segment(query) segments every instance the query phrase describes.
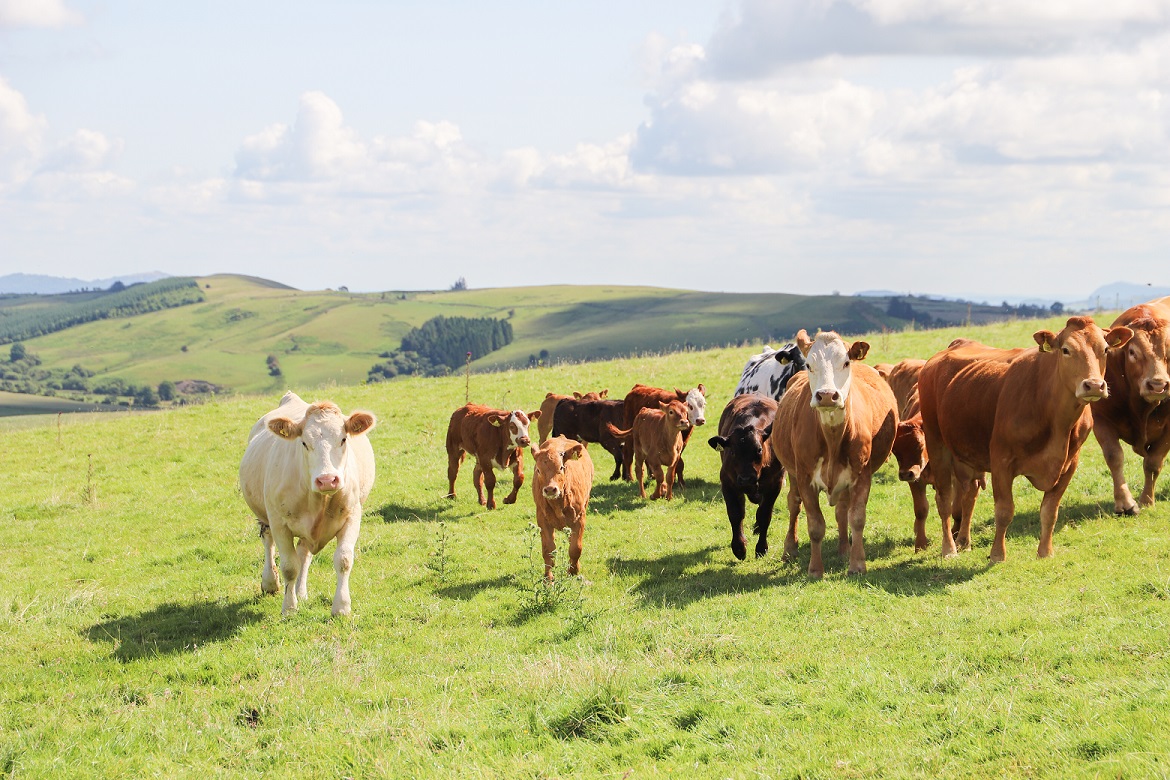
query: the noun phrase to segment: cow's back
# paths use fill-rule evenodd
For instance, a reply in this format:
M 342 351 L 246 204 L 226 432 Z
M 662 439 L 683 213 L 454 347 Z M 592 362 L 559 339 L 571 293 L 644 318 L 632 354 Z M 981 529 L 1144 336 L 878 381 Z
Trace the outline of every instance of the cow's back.
M 897 402 L 900 419 L 908 419 L 916 414 L 919 410 L 918 379 L 919 374 L 926 361 L 919 359 L 905 359 L 891 367 L 886 378 L 893 392 Z

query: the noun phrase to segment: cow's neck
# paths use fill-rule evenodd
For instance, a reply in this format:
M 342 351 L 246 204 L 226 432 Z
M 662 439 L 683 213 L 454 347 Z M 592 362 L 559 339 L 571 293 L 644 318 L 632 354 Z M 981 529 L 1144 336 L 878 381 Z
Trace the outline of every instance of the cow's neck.
M 836 409 L 824 412 L 818 409 L 817 414 L 820 432 L 827 450 L 830 456 L 835 456 L 840 453 L 849 425 L 851 405 L 847 397 L 843 409 Z

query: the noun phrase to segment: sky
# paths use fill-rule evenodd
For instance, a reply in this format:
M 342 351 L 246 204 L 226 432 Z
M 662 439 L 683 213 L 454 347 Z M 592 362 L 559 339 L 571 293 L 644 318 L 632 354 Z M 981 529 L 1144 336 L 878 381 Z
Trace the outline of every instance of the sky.
M 1170 284 L 1170 0 L 593 0 L 589 2 L 409 0 L 200 0 L 0 0 L 0 275 L 19 272 L 92 279 L 152 271 L 178 275 L 245 273 L 308 289 L 347 287 L 354 291 L 445 289 L 462 277 L 471 288 L 561 284 L 634 284 L 698 290 L 815 294 L 883 290 L 974 298 L 1028 295 L 1075 299 L 1110 281 Z

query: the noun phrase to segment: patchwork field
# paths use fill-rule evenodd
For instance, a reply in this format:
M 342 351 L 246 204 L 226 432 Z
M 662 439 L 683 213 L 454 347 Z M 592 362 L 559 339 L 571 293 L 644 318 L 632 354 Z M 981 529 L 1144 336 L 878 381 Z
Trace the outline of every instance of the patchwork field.
M 285 389 L 148 415 L 74 418 L 6 432 L 0 510 L 7 530 L 0 590 L 0 774 L 9 777 L 215 776 L 404 777 L 1170 777 L 1170 529 L 1164 484 L 1156 507 L 1133 518 L 1113 517 L 1109 476 L 1093 439 L 1065 498 L 1052 559 L 1036 560 L 1039 495 L 1020 479 L 1006 564 L 989 565 L 991 500 L 977 505 L 973 550 L 949 561 L 938 558 L 937 522 L 931 521 L 932 550 L 914 554 L 909 495 L 889 464 L 877 475 L 865 530 L 869 574 L 850 579 L 830 542 L 824 581 L 807 581 L 807 542 L 794 565 L 778 560 L 783 519 L 775 521 L 771 556 L 736 562 L 717 482 L 718 457 L 705 443 L 739 376 L 747 350 L 716 350 L 471 376 L 470 398 L 487 404 L 535 409 L 546 392 L 608 388 L 619 397 L 636 381 L 710 389 L 709 420 L 686 451 L 688 484 L 671 503 L 642 501 L 630 484 L 606 482 L 611 463 L 600 449 L 579 581 L 563 574 L 551 590 L 540 585 L 539 545 L 528 484 L 517 504 L 490 513 L 475 504 L 469 462 L 458 477 L 459 498 L 447 501 L 443 440 L 448 416 L 465 398 L 464 378 L 398 381 L 377 386 L 293 386 L 303 394 L 374 411 L 379 480 L 367 505 L 351 584 L 355 617 L 331 619 L 332 545 L 309 573 L 310 598 L 295 616 L 282 620 L 279 599 L 259 595 L 260 543 L 235 481 L 246 432 Z M 928 355 L 960 334 L 959 330 L 872 335 L 869 363 Z M 1031 344 L 1031 332 L 1060 322 L 1014 322 L 961 332 L 1000 347 Z M 1141 473 L 1131 452 L 1127 466 L 1132 485 Z

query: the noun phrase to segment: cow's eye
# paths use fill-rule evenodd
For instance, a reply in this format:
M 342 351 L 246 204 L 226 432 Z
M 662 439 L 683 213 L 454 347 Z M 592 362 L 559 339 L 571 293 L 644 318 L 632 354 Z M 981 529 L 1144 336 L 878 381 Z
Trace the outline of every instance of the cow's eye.
M 302 446 L 307 450 L 309 449 L 307 443 L 307 442 L 302 441 Z
M 1072 355 L 1068 347 L 1062 347 L 1062 353 L 1066 356 Z
M 849 360 L 845 360 L 843 364 L 843 368 L 848 368 L 850 364 L 850 362 Z
M 347 438 L 343 437 L 340 442 L 340 446 L 344 446 L 346 444 L 347 440 Z

